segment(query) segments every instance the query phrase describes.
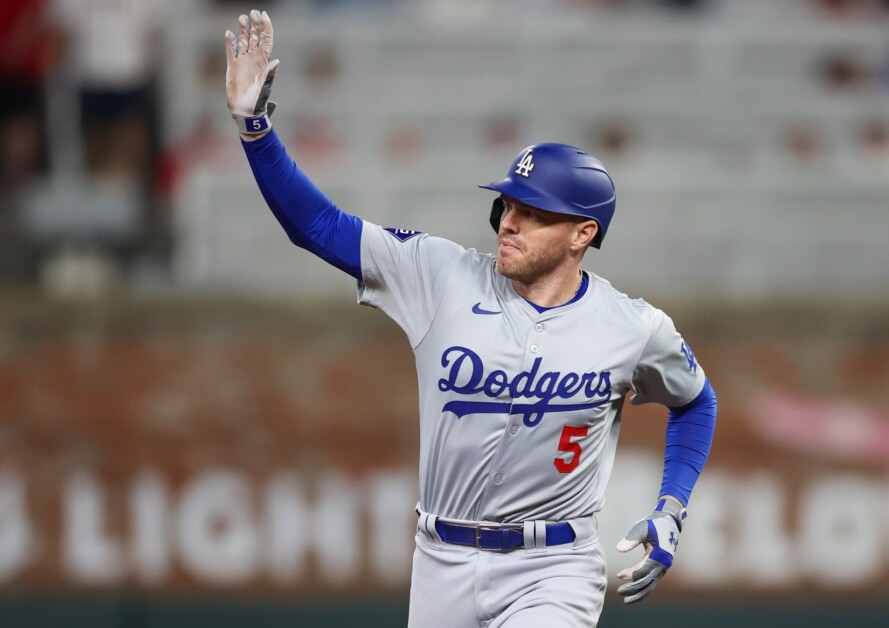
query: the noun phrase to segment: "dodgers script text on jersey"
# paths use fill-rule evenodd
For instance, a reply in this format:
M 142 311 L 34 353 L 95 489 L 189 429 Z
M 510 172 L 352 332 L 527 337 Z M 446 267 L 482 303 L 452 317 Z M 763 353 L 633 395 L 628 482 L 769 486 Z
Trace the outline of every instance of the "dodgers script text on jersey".
M 444 405 L 441 412 L 451 412 L 459 418 L 469 414 L 496 414 L 505 412 L 521 415 L 526 426 L 531 427 L 536 426 L 547 412 L 566 412 L 570 410 L 587 410 L 610 401 L 611 395 L 610 372 L 566 373 L 555 371 L 541 372 L 542 358 L 535 359 L 530 371 L 523 371 L 511 377 L 502 370 L 486 371 L 482 358 L 469 348 L 457 346 L 446 349 L 442 356 L 442 366 L 447 368 L 447 377 L 439 380 L 439 389 L 443 392 L 453 392 L 459 395 L 473 395 L 480 392 L 491 398 L 505 400 L 497 402 L 450 401 Z M 554 399 L 574 399 L 581 392 L 586 399 L 599 397 L 598 401 L 570 404 L 549 404 Z M 521 399 L 536 400 L 530 403 L 514 403 Z

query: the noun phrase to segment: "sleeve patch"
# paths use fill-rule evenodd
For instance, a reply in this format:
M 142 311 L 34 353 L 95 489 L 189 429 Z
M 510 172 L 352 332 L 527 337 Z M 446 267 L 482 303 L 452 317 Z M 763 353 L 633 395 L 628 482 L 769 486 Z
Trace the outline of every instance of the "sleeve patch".
M 680 350 L 685 357 L 687 361 L 689 370 L 692 372 L 697 372 L 697 364 L 695 356 L 692 350 L 688 344 L 683 341 L 681 345 Z
M 410 230 L 397 228 L 388 227 L 384 229 L 384 230 L 400 241 L 405 242 L 410 239 L 417 236 L 422 235 L 424 232 L 414 230 Z

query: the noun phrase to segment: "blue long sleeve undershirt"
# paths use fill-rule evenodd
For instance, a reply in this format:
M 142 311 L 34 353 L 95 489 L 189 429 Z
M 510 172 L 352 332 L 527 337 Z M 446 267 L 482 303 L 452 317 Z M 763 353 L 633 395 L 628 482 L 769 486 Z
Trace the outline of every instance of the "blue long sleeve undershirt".
M 693 401 L 685 406 L 669 409 L 669 417 L 667 427 L 664 466 L 660 496 L 671 495 L 687 505 L 692 491 L 710 452 L 715 429 L 717 410 L 717 398 L 708 378 L 703 389 Z
M 360 242 L 363 223 L 360 219 L 344 212 L 335 206 L 294 163 L 273 129 L 262 138 L 250 142 L 242 140 L 242 144 L 259 188 L 267 204 L 294 244 L 315 254 L 324 260 L 361 281 L 362 277 L 360 263 Z

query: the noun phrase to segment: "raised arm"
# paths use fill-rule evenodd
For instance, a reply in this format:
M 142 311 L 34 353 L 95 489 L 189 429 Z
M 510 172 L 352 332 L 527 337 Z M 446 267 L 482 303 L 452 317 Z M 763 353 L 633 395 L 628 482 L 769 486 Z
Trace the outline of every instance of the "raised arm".
M 240 15 L 237 37 L 230 30 L 225 33 L 227 62 L 226 81 L 227 105 L 241 135 L 242 144 L 262 195 L 293 243 L 311 252 L 358 279 L 362 279 L 360 261 L 361 220 L 340 210 L 323 194 L 295 164 L 271 126 L 270 117 L 276 105 L 269 100 L 272 85 L 280 60 L 271 59 L 274 32 L 268 13 L 254 10 L 248 16 Z

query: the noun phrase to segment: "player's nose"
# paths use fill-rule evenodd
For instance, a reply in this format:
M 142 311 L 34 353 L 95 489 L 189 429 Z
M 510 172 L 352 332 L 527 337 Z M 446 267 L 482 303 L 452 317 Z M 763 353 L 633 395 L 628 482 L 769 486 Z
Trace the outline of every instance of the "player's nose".
M 518 230 L 518 224 L 515 216 L 516 212 L 512 211 L 509 207 L 506 207 L 501 216 L 499 228 L 499 233 L 516 233 Z

